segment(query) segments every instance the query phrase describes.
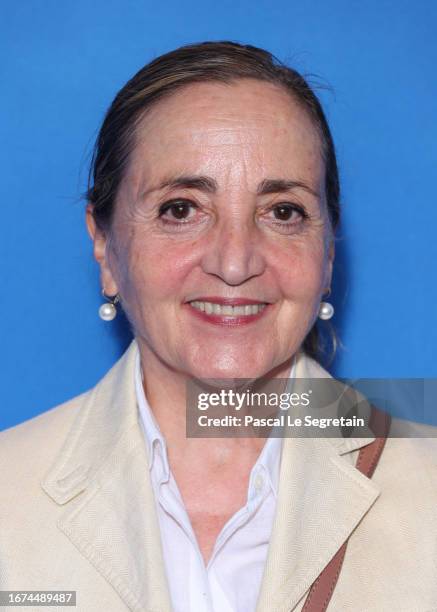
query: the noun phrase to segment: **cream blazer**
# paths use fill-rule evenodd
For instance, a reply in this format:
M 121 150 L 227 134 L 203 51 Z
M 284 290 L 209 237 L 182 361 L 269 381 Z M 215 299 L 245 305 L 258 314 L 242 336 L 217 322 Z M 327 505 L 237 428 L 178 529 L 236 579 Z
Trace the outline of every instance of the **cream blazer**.
M 0 590 L 76 590 L 78 612 L 171 612 L 171 605 L 162 556 L 158 523 L 149 476 L 147 450 L 138 419 L 134 383 L 134 364 L 138 349 L 136 341 L 94 389 L 0 434 Z M 316 439 L 290 438 L 284 440 L 277 509 L 259 600 L 256 612 L 299 612 L 312 583 L 346 539 L 350 538 L 340 577 L 328 608 L 329 612 L 437 612 L 437 438 L 389 439 L 371 481 L 354 467 L 358 451 L 369 439 Z M 302 354 L 298 355 L 296 377 L 326 377 L 330 375 L 314 361 Z M 16 609 L 40 611 L 36 606 Z

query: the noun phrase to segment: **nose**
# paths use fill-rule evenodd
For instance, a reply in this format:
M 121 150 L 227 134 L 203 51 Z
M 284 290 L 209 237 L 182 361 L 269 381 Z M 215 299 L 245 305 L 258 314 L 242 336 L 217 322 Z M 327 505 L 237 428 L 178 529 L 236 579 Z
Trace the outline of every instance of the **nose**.
M 208 243 L 201 264 L 204 272 L 215 275 L 229 285 L 238 286 L 253 277 L 261 275 L 265 271 L 266 263 L 260 249 L 260 241 L 254 225 L 246 219 L 233 219 L 222 223 L 215 228 L 213 235 L 208 235 Z

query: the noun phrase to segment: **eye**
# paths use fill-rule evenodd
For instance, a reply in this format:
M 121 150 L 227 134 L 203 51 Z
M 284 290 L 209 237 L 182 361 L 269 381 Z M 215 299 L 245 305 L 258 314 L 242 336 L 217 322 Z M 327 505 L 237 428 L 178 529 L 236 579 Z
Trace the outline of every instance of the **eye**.
M 309 216 L 306 212 L 301 206 L 294 204 L 284 202 L 275 205 L 271 210 L 273 211 L 275 219 L 282 221 L 286 224 L 293 224 L 303 219 L 307 219 Z
M 186 222 L 194 216 L 189 213 L 199 207 L 189 200 L 175 199 L 162 204 L 159 209 L 159 217 L 163 218 L 164 221 L 169 223 Z

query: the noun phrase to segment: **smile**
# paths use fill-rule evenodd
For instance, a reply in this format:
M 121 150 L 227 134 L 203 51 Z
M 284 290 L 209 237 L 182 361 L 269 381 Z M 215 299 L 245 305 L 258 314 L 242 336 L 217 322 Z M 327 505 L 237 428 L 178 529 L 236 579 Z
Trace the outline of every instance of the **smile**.
M 225 316 L 248 316 L 255 315 L 262 311 L 266 307 L 266 303 L 239 305 L 220 304 L 204 301 L 193 301 L 189 303 L 196 310 L 210 314 Z
M 253 323 L 266 316 L 266 312 L 273 308 L 273 304 L 245 298 L 224 298 L 212 296 L 208 299 L 205 298 L 188 301 L 186 305 L 191 313 L 199 320 L 215 325 L 227 327 L 234 327 L 245 326 Z

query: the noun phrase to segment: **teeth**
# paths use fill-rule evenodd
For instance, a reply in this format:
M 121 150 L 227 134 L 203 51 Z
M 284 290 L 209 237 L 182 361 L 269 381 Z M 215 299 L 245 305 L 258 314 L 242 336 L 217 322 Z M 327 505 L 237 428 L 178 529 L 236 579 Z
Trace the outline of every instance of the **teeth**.
M 244 316 L 256 314 L 264 309 L 266 305 L 263 303 L 251 305 L 239 305 L 237 306 L 217 304 L 208 302 L 193 301 L 189 303 L 195 308 L 207 314 L 212 314 L 226 316 Z

